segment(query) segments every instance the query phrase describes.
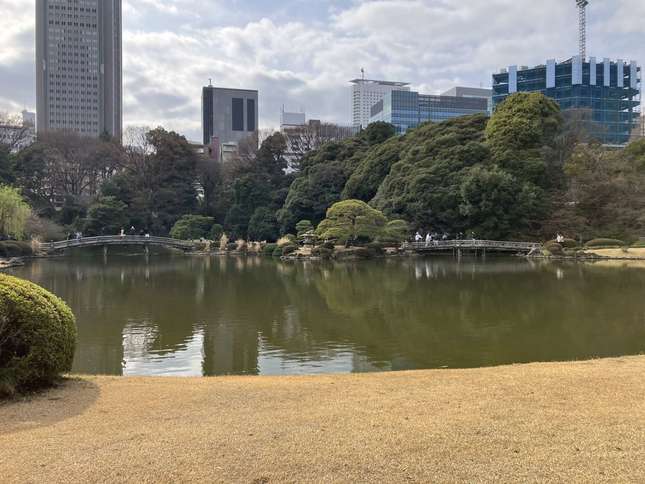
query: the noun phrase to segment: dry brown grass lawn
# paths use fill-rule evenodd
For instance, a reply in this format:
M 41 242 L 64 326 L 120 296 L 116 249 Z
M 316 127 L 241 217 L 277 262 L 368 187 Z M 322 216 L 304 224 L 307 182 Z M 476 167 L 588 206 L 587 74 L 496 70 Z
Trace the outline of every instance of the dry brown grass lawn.
M 544 482 L 645 482 L 645 356 L 567 364 L 539 364 L 488 369 L 429 371 L 365 375 L 293 377 L 239 377 L 204 379 L 166 379 L 89 377 L 67 382 L 63 387 L 29 401 L 0 405 L 0 480 L 4 482 L 302 482 Z
M 627 249 L 616 248 L 612 249 L 589 249 L 585 252 L 602 257 L 622 259 L 634 259 L 636 260 L 645 259 L 645 248 L 629 248 Z

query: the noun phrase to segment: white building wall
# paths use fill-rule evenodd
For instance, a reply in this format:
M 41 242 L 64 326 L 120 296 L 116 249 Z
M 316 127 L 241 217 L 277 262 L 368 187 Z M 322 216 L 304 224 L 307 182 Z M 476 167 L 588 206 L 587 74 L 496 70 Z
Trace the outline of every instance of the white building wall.
M 410 87 L 404 83 L 393 83 L 385 81 L 361 80 L 352 80 L 352 125 L 357 128 L 365 128 L 370 124 L 371 110 L 372 106 L 384 98 L 387 93 L 394 91 L 410 91 Z

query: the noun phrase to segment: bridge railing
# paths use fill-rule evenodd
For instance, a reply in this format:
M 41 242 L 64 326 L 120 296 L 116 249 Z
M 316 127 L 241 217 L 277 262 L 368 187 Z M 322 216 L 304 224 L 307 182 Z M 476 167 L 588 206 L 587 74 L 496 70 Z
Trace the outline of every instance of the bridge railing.
M 169 238 L 161 237 L 131 235 L 117 236 L 109 236 L 87 237 L 62 241 L 40 244 L 42 249 L 48 251 L 61 250 L 69 248 L 116 244 L 123 245 L 144 245 L 148 244 L 155 245 L 161 245 L 178 248 L 187 249 L 194 249 L 194 243 L 192 242 Z
M 542 244 L 530 242 L 516 242 L 471 239 L 467 240 L 435 240 L 427 242 L 408 242 L 404 243 L 403 248 L 413 250 L 428 250 L 451 249 L 485 249 L 508 250 L 517 250 L 521 251 L 537 249 L 541 247 Z

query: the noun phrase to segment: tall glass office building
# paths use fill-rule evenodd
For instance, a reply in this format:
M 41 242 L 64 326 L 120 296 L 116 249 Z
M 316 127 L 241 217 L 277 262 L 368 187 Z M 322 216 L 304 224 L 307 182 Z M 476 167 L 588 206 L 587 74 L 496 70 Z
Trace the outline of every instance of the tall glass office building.
M 576 56 L 571 59 L 558 64 L 554 59 L 548 60 L 546 64 L 531 68 L 512 66 L 493 76 L 493 103 L 495 108 L 509 95 L 516 92 L 540 92 L 554 99 L 560 106 L 562 110 L 575 109 L 586 111 L 590 115 L 581 119 L 589 119 L 588 128 L 591 135 L 603 143 L 609 145 L 627 145 L 639 119 L 640 109 L 641 69 L 634 60 L 627 65 L 623 60 L 612 61 L 606 58 L 600 63 L 593 56 L 587 61 L 580 56 Z
M 449 119 L 462 116 L 481 113 L 488 114 L 488 98 L 429 95 L 425 95 L 412 91 L 393 91 L 386 94 L 383 99 L 376 103 L 371 109 L 371 116 L 370 123 L 381 121 L 390 123 L 394 125 L 398 134 L 403 134 L 409 129 L 414 128 L 427 121 L 440 122 Z

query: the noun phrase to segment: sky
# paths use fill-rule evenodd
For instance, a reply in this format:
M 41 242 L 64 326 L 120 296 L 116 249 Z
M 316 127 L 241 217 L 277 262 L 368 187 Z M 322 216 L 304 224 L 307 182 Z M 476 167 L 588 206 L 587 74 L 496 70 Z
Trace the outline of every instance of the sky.
M 201 88 L 212 79 L 215 86 L 259 90 L 261 128 L 279 128 L 280 110 L 306 111 L 308 118 L 348 124 L 350 120 L 350 80 L 359 77 L 361 67 L 369 78 L 408 82 L 421 93 L 438 94 L 456 85 L 490 87 L 492 73 L 507 65 L 537 65 L 552 57 L 563 61 L 578 52 L 577 8 L 574 0 L 146 0 L 123 0 L 124 122 L 126 126 L 160 126 L 177 131 L 192 140 L 201 140 Z M 18 112 L 25 108 L 35 111 L 34 48 L 35 0 L 0 0 L 0 112 Z M 645 62 L 645 0 L 591 0 L 588 10 L 588 55 Z

